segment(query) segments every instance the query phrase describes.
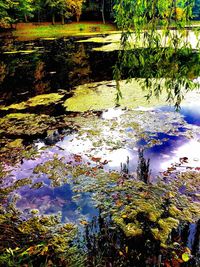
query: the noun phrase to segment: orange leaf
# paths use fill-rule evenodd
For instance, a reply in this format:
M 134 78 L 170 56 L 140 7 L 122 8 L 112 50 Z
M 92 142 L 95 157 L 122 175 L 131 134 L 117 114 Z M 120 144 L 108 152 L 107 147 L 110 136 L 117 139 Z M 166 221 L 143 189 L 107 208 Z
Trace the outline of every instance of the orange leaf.
M 101 158 L 97 157 L 92 157 L 91 160 L 95 162 L 100 162 Z
M 88 222 L 84 220 L 79 222 L 81 223 L 80 224 L 84 225 L 88 225 Z
M 121 200 L 117 200 L 116 202 L 116 206 L 119 207 L 120 207 L 124 204 L 123 203 Z
M 82 157 L 79 155 L 74 155 L 74 158 L 76 162 L 81 162 L 82 161 Z

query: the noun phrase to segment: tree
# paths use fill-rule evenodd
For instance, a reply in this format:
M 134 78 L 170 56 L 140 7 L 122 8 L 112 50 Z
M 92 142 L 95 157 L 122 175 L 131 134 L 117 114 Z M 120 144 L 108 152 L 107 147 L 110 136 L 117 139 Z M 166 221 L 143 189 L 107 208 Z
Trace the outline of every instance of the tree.
M 73 15 L 75 15 L 77 22 L 79 22 L 82 11 L 82 7 L 84 0 L 67 0 L 68 6 Z
M 60 1 L 61 0 L 47 0 L 45 4 L 46 6 L 50 8 L 52 17 L 52 23 L 54 26 L 55 22 L 55 16 L 57 11 L 58 5 Z
M 0 27 L 4 27 L 6 26 L 8 22 L 10 17 L 8 15 L 7 11 L 9 7 L 7 2 L 0 1 Z
M 11 13 L 10 12 L 11 9 L 14 8 L 14 7 L 17 3 L 15 1 L 9 0 L 0 0 L 0 28 L 6 28 L 11 26 L 14 21 L 14 19 Z
M 19 18 L 24 18 L 25 22 L 28 22 L 28 18 L 31 17 L 33 17 L 33 13 L 35 8 L 34 8 L 33 4 L 33 0 L 19 0 L 17 1 L 16 10 L 17 15 L 18 13 Z
M 52 15 L 52 24 L 55 24 L 55 15 L 58 14 L 61 16 L 61 21 L 63 25 L 64 23 L 65 18 L 68 18 L 74 15 L 74 17 L 75 15 L 78 22 L 79 20 L 82 12 L 82 8 L 83 0 L 47 0 L 46 3 L 46 5 L 50 7 Z
M 33 0 L 34 11 L 34 15 L 37 16 L 37 21 L 40 22 L 41 18 L 41 14 L 44 8 L 44 2 L 41 0 Z
M 158 96 L 166 89 L 168 95 L 167 100 L 171 100 L 175 102 L 175 106 L 178 108 L 186 92 L 198 86 L 198 84 L 193 82 L 187 75 L 187 71 L 181 68 L 180 63 L 180 57 L 190 58 L 194 53 L 194 49 L 191 45 L 190 41 L 188 37 L 189 33 L 184 27 L 191 24 L 192 10 L 194 6 L 194 1 L 180 0 L 155 0 L 151 1 L 145 0 L 116 0 L 115 9 L 116 20 L 118 27 L 122 30 L 121 43 L 121 50 L 119 54 L 118 62 L 115 67 L 114 71 L 114 75 L 116 79 L 118 92 L 117 99 L 121 97 L 119 82 L 123 77 L 124 69 L 128 70 L 126 78 L 130 79 L 135 76 L 132 70 L 139 66 L 143 71 L 144 78 L 142 86 L 148 90 L 147 98 L 154 94 Z M 149 71 L 149 66 L 157 67 L 156 71 L 153 76 Z M 166 72 L 166 66 L 170 69 Z M 199 53 L 198 49 L 195 53 Z M 162 82 L 160 81 L 162 77 Z
M 103 23 L 105 24 L 105 16 L 104 12 L 105 6 L 105 0 L 102 0 L 102 4 L 101 8 L 102 18 Z

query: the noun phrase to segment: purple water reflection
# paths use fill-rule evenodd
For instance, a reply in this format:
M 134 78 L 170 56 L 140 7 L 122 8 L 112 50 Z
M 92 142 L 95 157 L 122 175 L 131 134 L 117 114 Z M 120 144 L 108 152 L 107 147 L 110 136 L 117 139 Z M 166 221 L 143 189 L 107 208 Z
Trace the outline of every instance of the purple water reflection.
M 81 193 L 75 202 L 74 198 L 77 194 L 73 192 L 73 183 L 70 185 L 66 183 L 54 188 L 51 185 L 50 179 L 44 174 L 37 175 L 33 173 L 35 167 L 48 161 L 53 160 L 56 154 L 57 159 L 62 159 L 62 162 L 67 163 L 71 162 L 75 165 L 89 162 L 91 167 L 98 164 L 92 160 L 92 156 L 100 157 L 102 161 L 107 161 L 108 163 L 103 165 L 105 171 L 114 170 L 121 172 L 124 167 L 128 167 L 129 173 L 136 174 L 138 162 L 138 148 L 144 148 L 144 157 L 150 159 L 150 163 L 151 177 L 152 181 L 156 181 L 156 176 L 170 167 L 180 162 L 180 158 L 187 157 L 189 160 L 176 169 L 180 171 L 185 170 L 189 167 L 200 169 L 200 143 L 197 134 L 195 138 L 189 139 L 184 134 L 188 128 L 183 127 L 179 127 L 179 132 L 164 133 L 160 132 L 153 133 L 151 132 L 144 132 L 151 138 L 147 139 L 141 139 L 136 142 L 135 147 L 130 148 L 126 142 L 122 148 L 110 150 L 105 147 L 98 148 L 98 153 L 96 153 L 90 140 L 82 139 L 76 133 L 65 137 L 62 141 L 57 142 L 53 147 L 46 147 L 44 151 L 42 150 L 45 145 L 43 141 L 38 142 L 35 144 L 38 148 L 40 155 L 33 160 L 23 160 L 23 163 L 15 167 L 10 173 L 4 181 L 3 188 L 19 180 L 29 177 L 33 180 L 30 186 L 23 186 L 16 191 L 21 197 L 16 206 L 21 209 L 25 215 L 30 213 L 30 209 L 38 209 L 40 214 L 54 214 L 58 212 L 62 212 L 62 221 L 76 221 L 84 214 L 87 218 L 91 218 L 98 213 L 91 200 L 91 193 Z M 74 161 L 74 155 L 81 156 L 81 163 Z M 34 183 L 39 183 L 43 183 L 41 187 L 37 189 L 33 188 Z M 104 120 L 109 119 L 113 119 L 113 113 L 102 118 Z M 159 141 L 156 144 L 149 147 L 151 140 Z M 125 132 L 131 132 L 135 129 L 128 127 Z M 185 110 L 185 120 L 188 114 Z M 162 112 L 162 108 L 157 112 Z M 119 112 L 119 116 L 124 113 Z

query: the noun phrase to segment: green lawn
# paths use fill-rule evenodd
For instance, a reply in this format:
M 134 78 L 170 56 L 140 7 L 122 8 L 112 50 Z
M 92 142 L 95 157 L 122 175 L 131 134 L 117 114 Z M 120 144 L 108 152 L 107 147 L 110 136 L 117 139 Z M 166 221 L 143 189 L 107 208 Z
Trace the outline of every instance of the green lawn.
M 92 35 L 100 33 L 105 33 L 113 31 L 117 30 L 116 29 L 116 28 L 113 24 L 107 23 L 107 24 L 91 22 L 87 22 L 83 23 L 73 23 L 62 25 L 58 24 L 54 25 L 48 24 L 35 25 L 31 23 L 29 23 L 25 24 L 25 23 L 17 25 L 16 31 L 14 33 L 15 36 L 17 36 L 22 39 L 43 38 L 50 38 L 67 36 L 76 35 Z

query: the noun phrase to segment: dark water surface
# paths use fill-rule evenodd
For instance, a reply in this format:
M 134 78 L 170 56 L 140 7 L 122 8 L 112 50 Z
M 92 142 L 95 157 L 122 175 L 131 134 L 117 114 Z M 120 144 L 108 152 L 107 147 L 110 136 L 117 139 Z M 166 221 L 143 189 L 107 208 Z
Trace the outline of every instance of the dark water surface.
M 16 103 L 20 101 L 26 100 L 30 97 L 35 95 L 53 92 L 57 92 L 60 89 L 70 91 L 74 86 L 86 83 L 112 79 L 112 68 L 116 60 L 116 52 L 109 53 L 109 58 L 106 53 L 98 52 L 94 52 L 91 48 L 99 45 L 92 43 L 76 43 L 79 39 L 74 37 L 51 40 L 39 39 L 40 40 L 21 42 L 10 36 L 10 38 L 0 38 L 0 69 L 0 93 L 1 103 L 7 104 Z

